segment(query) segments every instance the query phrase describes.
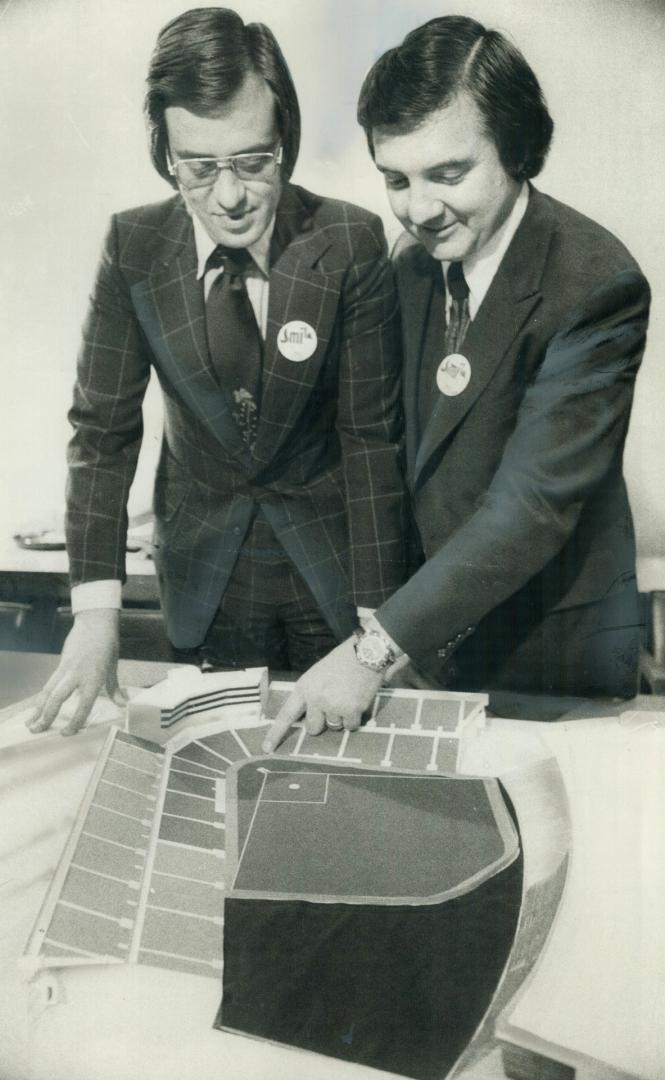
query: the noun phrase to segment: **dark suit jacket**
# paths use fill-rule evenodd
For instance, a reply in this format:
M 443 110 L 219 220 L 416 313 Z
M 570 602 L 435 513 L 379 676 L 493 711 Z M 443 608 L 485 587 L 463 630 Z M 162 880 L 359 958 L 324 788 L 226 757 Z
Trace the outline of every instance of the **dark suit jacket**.
M 575 630 L 585 607 L 620 595 L 636 598 L 634 536 L 621 466 L 635 378 L 644 348 L 650 289 L 631 256 L 615 237 L 579 213 L 532 189 L 527 210 L 461 348 L 471 365 L 471 383 L 458 397 L 446 397 L 431 387 L 438 400 L 424 432 L 419 437 L 416 413 L 419 370 L 427 310 L 439 264 L 411 239 L 399 245 L 396 263 L 404 329 L 408 478 L 426 563 L 377 613 L 385 628 L 422 668 L 442 678 L 452 657 L 466 686 L 578 692 L 601 690 L 605 677 L 586 656 L 584 673 L 569 675 L 589 628 Z M 566 648 L 566 663 L 549 664 L 540 660 L 554 649 Z M 559 615 L 575 611 L 566 622 Z
M 289 184 L 278 206 L 275 233 L 280 253 L 271 268 L 260 419 L 254 452 L 248 451 L 231 416 L 231 405 L 215 378 L 206 341 L 203 283 L 199 282 L 192 223 L 179 196 L 113 217 L 86 322 L 70 419 L 76 431 L 69 448 L 68 537 L 72 583 L 124 576 L 126 504 L 142 436 L 141 405 L 152 365 L 156 369 L 164 394 L 165 430 L 155 489 L 156 551 L 162 599 L 170 638 L 178 648 L 198 645 L 213 617 L 257 504 L 310 587 L 331 627 L 341 637 L 354 626 L 354 605 L 376 606 L 403 581 L 404 522 L 400 454 L 401 426 L 399 328 L 394 282 L 379 218 L 352 205 L 318 197 Z M 294 318 L 314 326 L 319 340 L 314 355 L 299 364 L 283 357 L 276 346 L 280 328 Z

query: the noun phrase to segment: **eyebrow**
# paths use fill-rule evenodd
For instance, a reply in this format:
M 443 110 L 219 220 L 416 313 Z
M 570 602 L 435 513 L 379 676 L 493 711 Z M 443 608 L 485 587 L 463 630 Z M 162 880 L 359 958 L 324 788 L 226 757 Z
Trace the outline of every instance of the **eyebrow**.
M 470 168 L 474 161 L 468 157 L 464 159 L 451 159 L 438 163 L 432 165 L 423 170 L 425 174 L 441 171 Z M 387 166 L 383 166 L 377 163 L 376 166 L 381 173 L 401 173 L 401 170 Z

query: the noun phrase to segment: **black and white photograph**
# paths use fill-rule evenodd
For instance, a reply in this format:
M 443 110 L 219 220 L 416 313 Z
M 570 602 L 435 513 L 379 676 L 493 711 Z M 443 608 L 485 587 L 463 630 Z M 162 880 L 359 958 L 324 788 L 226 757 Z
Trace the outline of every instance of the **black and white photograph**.
M 665 4 L 660 0 L 238 0 L 230 7 L 161 0 L 0 0 L 0 287 L 3 392 L 0 396 L 0 1080 L 446 1080 L 663 1080 L 665 1076 L 665 842 L 665 371 L 659 357 L 665 348 Z

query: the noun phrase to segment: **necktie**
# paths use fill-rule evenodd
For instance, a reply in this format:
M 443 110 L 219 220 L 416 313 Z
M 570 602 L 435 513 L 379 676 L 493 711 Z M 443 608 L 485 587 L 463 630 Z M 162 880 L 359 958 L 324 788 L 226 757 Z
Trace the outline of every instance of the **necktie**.
M 447 323 L 444 341 L 445 356 L 459 351 L 467 331 L 470 319 L 468 302 L 469 290 L 465 279 L 461 262 L 452 262 L 448 268 L 447 279 L 448 290 L 451 296 L 450 315 Z
M 233 403 L 233 417 L 247 446 L 251 449 L 255 443 L 260 400 L 262 357 L 262 340 L 243 277 L 243 271 L 252 264 L 252 258 L 246 249 L 228 249 L 218 245 L 207 260 L 206 270 L 222 266 L 224 272 L 213 281 L 206 303 L 206 325 L 210 355 L 219 383 L 231 396 Z
M 442 361 L 449 355 L 460 351 L 470 321 L 468 301 L 469 291 L 460 262 L 452 262 L 447 270 L 447 289 L 451 297 L 450 310 L 446 319 L 445 287 L 442 274 L 435 274 L 433 290 L 426 320 L 426 327 L 420 372 L 418 405 L 421 433 L 425 428 L 434 407 L 441 395 L 437 387 L 437 372 Z

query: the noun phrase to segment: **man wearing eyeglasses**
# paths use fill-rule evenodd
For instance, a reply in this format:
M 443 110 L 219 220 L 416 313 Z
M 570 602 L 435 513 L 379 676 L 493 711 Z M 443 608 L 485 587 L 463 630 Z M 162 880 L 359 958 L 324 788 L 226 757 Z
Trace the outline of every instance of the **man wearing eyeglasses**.
M 146 107 L 153 164 L 178 193 L 167 201 L 118 214 L 112 219 L 84 332 L 71 418 L 67 529 L 75 620 L 57 671 L 43 691 L 29 725 L 34 732 L 48 728 L 74 690 L 80 701 L 64 733 L 79 730 L 101 688 L 117 693 L 118 626 L 127 519 L 126 505 L 142 436 L 141 405 L 152 367 L 161 381 L 165 410 L 164 437 L 155 486 L 155 559 L 168 634 L 179 655 L 225 665 L 304 669 L 352 631 L 364 608 L 375 608 L 402 581 L 404 530 L 400 451 L 398 318 L 394 288 L 381 225 L 374 215 L 351 205 L 315 196 L 289 183 L 299 146 L 300 123 L 297 99 L 286 63 L 271 32 L 261 24 L 246 24 L 230 9 L 193 9 L 169 23 L 159 35 L 148 76 Z

